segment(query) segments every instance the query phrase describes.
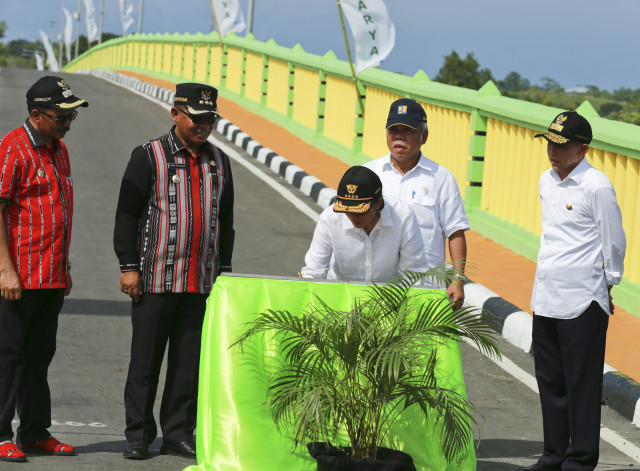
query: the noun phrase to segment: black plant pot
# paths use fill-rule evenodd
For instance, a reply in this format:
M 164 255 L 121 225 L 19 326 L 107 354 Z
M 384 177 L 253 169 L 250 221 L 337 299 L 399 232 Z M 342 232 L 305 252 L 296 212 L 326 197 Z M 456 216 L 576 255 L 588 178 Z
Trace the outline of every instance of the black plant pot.
M 307 444 L 308 450 L 310 454 L 317 462 L 317 471 L 416 471 L 411 456 L 403 452 L 386 448 L 379 447 L 376 459 L 353 459 L 349 457 L 350 448 L 346 447 L 341 451 L 327 443 L 317 442 Z

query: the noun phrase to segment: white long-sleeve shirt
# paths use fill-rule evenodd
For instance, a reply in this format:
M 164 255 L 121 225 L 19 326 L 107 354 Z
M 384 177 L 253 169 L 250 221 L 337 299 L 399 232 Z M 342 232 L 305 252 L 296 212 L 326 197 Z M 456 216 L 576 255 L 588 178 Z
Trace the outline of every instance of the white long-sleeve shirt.
M 421 272 L 428 270 L 425 252 L 417 220 L 410 206 L 395 198 L 385 196 L 380 218 L 368 236 L 363 229 L 355 227 L 344 213 L 335 213 L 332 207 L 326 208 L 320 215 L 309 250 L 305 257 L 305 265 L 300 272 L 304 278 L 322 278 L 343 280 L 387 282 L 406 270 Z
M 540 177 L 539 190 L 542 209 L 542 231 L 537 266 L 532 295 L 531 306 L 536 315 L 555 318 L 568 319 L 578 317 L 595 300 L 605 312 L 609 313 L 609 303 L 607 285 L 618 285 L 623 275 L 626 240 L 622 224 L 622 219 L 615 192 L 607 176 L 593 167 L 584 158 L 563 181 L 552 168 Z

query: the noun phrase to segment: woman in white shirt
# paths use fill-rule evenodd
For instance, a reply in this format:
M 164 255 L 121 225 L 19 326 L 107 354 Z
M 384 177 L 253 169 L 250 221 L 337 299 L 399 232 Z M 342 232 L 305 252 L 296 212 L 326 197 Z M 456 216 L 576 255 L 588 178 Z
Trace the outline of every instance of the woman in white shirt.
M 322 211 L 310 247 L 305 257 L 305 265 L 301 271 L 302 277 L 381 282 L 387 282 L 405 271 L 426 272 L 428 265 L 417 219 L 409 205 L 396 198 L 382 196 L 382 184 L 376 173 L 366 167 L 354 166 L 345 173 L 338 185 L 336 204 Z

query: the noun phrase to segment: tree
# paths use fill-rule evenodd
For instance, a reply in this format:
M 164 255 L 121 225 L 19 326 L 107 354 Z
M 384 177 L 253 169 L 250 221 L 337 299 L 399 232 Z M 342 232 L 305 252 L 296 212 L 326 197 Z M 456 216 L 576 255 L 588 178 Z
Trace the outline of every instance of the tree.
M 492 75 L 490 70 L 486 68 L 480 69 L 480 65 L 474 57 L 473 53 L 468 53 L 463 60 L 454 49 L 450 54 L 444 57 L 444 63 L 435 78 L 436 81 L 448 84 L 477 90 L 481 87 L 488 81 L 493 79 Z
M 530 88 L 530 83 L 528 79 L 521 77 L 519 73 L 512 71 L 501 81 L 497 81 L 497 85 L 500 90 L 504 92 L 517 92 L 526 90 Z
M 7 23 L 3 20 L 1 21 L 0 22 L 0 39 L 2 39 L 5 35 L 5 33 L 8 28 L 8 27 Z
M 555 80 L 549 77 L 546 76 L 541 78 L 542 89 L 546 91 L 563 91 L 563 87 Z
M 9 41 L 8 45 L 9 54 L 15 56 L 28 58 L 32 58 L 35 52 L 44 50 L 41 41 L 37 41 L 33 42 L 23 39 Z

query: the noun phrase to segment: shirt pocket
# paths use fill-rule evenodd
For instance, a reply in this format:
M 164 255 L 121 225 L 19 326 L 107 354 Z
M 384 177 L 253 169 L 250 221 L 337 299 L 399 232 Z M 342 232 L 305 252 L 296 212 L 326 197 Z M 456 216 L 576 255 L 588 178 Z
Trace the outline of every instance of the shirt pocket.
M 423 229 L 431 230 L 436 227 L 437 215 L 437 209 L 435 196 L 433 194 L 425 193 L 417 194 L 410 201 L 413 210 L 416 215 L 420 228 Z

